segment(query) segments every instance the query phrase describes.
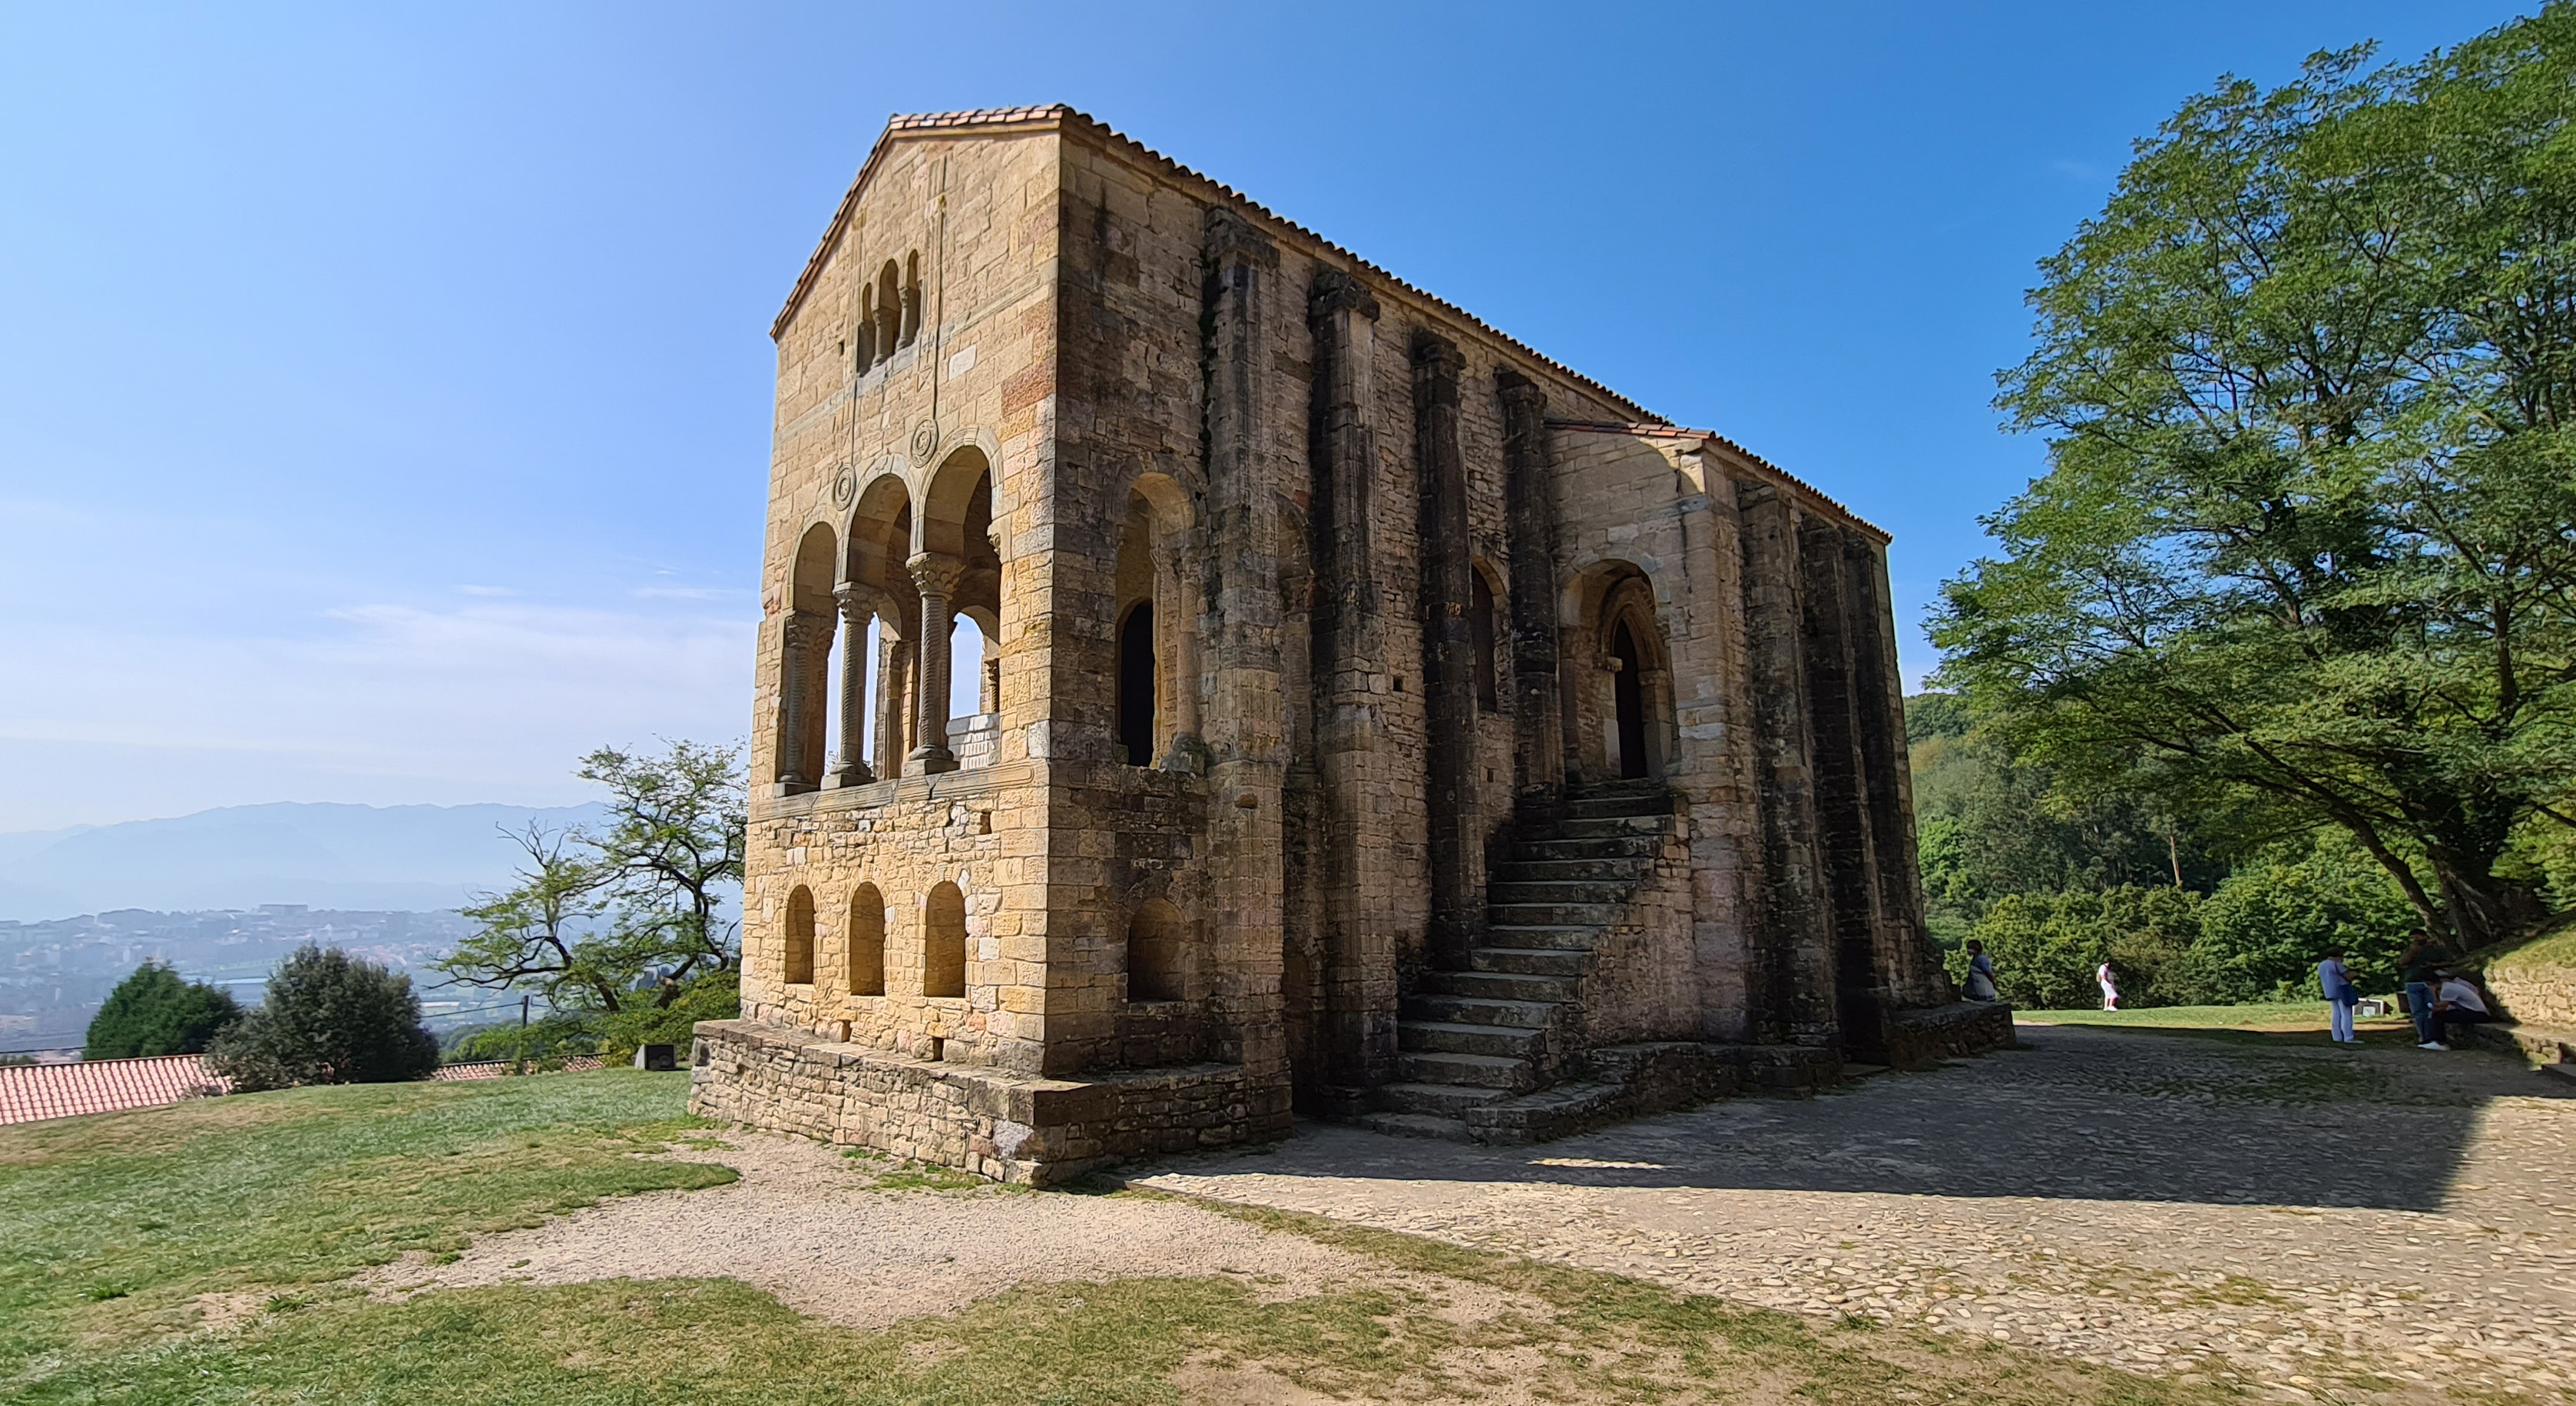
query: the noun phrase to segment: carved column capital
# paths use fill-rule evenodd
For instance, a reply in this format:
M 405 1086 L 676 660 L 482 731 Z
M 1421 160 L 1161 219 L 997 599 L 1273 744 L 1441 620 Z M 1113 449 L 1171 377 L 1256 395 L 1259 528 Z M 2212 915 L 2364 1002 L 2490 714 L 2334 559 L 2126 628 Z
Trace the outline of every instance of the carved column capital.
M 1422 330 L 1415 333 L 1411 350 L 1412 363 L 1418 380 L 1429 379 L 1447 382 L 1446 391 L 1454 400 L 1456 379 L 1464 372 L 1464 357 L 1454 342 L 1433 332 Z
M 833 593 L 838 603 L 842 619 L 854 632 L 863 632 L 868 622 L 889 613 L 884 592 L 878 587 L 856 582 L 844 582 L 834 588 Z
M 1278 263 L 1278 252 L 1274 242 L 1235 211 L 1219 206 L 1207 209 L 1204 223 L 1203 254 L 1210 263 L 1220 265 L 1233 262 L 1247 262 L 1274 269 Z
M 962 559 L 947 554 L 924 552 L 912 556 L 906 564 L 919 592 L 926 597 L 952 598 L 965 569 Z
M 1498 395 L 1507 413 L 1516 421 L 1526 420 L 1533 425 L 1544 421 L 1546 398 L 1543 388 L 1514 370 L 1506 367 L 1496 371 L 1496 382 Z
M 1309 290 L 1309 323 L 1322 321 L 1342 312 L 1355 312 L 1374 321 L 1382 315 L 1380 305 L 1366 286 L 1353 276 L 1334 269 L 1323 269 L 1316 274 Z
M 833 616 L 825 613 L 791 609 L 783 623 L 783 640 L 789 649 L 800 650 L 819 645 L 828 645 L 833 633 L 835 622 Z

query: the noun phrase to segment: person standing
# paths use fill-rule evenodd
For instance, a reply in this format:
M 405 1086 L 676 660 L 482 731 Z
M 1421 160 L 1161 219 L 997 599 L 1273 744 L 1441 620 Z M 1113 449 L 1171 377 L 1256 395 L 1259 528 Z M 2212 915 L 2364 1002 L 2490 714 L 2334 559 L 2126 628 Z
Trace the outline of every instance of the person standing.
M 1971 939 L 1965 945 L 1970 958 L 1965 986 L 1966 998 L 1973 1001 L 1990 1002 L 2000 999 L 1992 963 L 1979 940 Z
M 2102 1010 L 2115 1012 L 2118 1008 L 2119 993 L 2116 987 L 2111 965 L 2106 958 L 2098 967 L 2096 975 L 2103 999 Z
M 2333 947 L 2318 964 L 2317 971 L 2321 989 L 2329 1007 L 2332 1038 L 2337 1043 L 2359 1043 L 2354 1030 L 2354 1010 L 2359 998 L 2343 960 L 2343 949 Z
M 2419 925 L 2413 931 L 2400 961 L 2406 1006 L 2420 1046 L 2429 1046 L 2437 1041 L 2438 1034 L 2433 1021 L 2434 994 L 2438 980 L 2438 964 L 2441 952 L 2428 929 Z

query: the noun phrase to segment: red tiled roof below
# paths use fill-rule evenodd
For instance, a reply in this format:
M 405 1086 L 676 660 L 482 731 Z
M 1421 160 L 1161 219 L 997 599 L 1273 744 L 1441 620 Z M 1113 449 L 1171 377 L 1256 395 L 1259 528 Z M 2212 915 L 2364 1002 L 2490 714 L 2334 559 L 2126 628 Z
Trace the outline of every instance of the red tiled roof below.
M 229 1093 L 229 1082 L 207 1071 L 202 1055 L 176 1055 L 0 1068 L 0 1125 L 169 1105 L 189 1098 Z M 507 1060 L 442 1066 L 428 1077 L 437 1082 L 505 1077 L 513 1068 Z M 573 1057 L 561 1064 L 567 1073 L 604 1068 L 597 1057 Z
M 206 1071 L 202 1055 L 175 1055 L 41 1065 L 0 1067 L 0 1125 L 87 1114 L 160 1106 L 199 1096 L 227 1092 L 227 1083 Z

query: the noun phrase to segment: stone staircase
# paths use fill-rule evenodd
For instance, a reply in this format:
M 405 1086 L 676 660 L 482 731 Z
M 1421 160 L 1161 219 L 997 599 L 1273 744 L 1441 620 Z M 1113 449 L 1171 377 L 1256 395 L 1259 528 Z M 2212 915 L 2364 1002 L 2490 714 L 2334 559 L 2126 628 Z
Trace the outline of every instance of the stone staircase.
M 1574 1042 L 1582 979 L 1592 964 L 1594 948 L 1646 881 L 1677 822 L 1670 793 L 1658 782 L 1632 781 L 1590 786 L 1570 796 L 1564 818 L 1549 835 L 1517 837 L 1508 858 L 1489 873 L 1488 929 L 1461 969 L 1426 972 L 1420 993 L 1406 1000 L 1399 1013 L 1399 1080 L 1374 1090 L 1379 1108 L 1358 1121 L 1382 1132 L 1457 1140 L 1524 1141 L 1574 1130 L 1594 1108 L 1616 1103 L 1625 1083 L 1600 1080 Z

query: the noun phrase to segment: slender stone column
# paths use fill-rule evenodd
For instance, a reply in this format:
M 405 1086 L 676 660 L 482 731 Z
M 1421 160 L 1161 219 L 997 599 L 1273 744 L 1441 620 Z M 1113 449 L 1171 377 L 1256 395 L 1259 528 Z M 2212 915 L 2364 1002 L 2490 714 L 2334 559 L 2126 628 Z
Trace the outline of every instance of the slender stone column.
M 950 682 L 950 644 L 953 631 L 953 594 L 964 567 L 956 557 L 927 552 L 914 555 L 907 564 L 921 596 L 922 627 L 918 644 L 918 687 L 915 724 L 917 742 L 909 757 L 921 774 L 935 774 L 957 770 L 958 761 L 946 743 Z
M 782 623 L 782 680 L 777 747 L 777 782 L 782 794 L 813 789 L 818 782 L 822 759 L 808 754 L 809 711 L 822 701 L 813 679 L 818 661 L 827 657 L 833 630 L 832 617 L 817 613 L 791 610 Z
M 1318 1112 L 1348 1116 L 1365 1110 L 1366 1088 L 1395 1079 L 1397 1064 L 1397 879 L 1381 813 L 1395 756 L 1385 744 L 1384 690 L 1387 676 L 1375 545 L 1376 397 L 1373 374 L 1380 305 L 1357 278 L 1325 269 L 1312 280 L 1308 308 L 1314 367 L 1310 453 L 1312 568 L 1315 580 L 1310 663 L 1322 816 L 1317 896 L 1323 977 L 1314 1074 L 1305 1092 Z
M 880 780 L 894 780 L 904 773 L 904 759 L 910 745 L 904 721 L 911 701 L 911 642 L 900 633 L 900 624 L 892 614 L 882 617 L 886 627 L 881 636 L 878 666 L 879 694 L 876 723 L 876 770 Z
M 1454 343 L 1426 332 L 1417 332 L 1412 348 L 1421 597 L 1431 894 L 1430 957 L 1434 969 L 1462 970 L 1481 922 L 1481 850 L 1473 769 L 1476 719 L 1473 637 L 1467 614 L 1472 602 L 1465 470 L 1459 436 L 1459 389 L 1465 363 Z
M 835 589 L 843 625 L 843 664 L 841 678 L 839 756 L 830 784 L 836 787 L 857 786 L 874 780 L 873 773 L 861 754 L 867 726 L 865 714 L 866 685 L 869 663 L 866 654 L 867 624 L 875 612 L 877 593 L 869 587 L 849 582 Z
M 1497 372 L 1497 388 L 1503 411 L 1510 580 L 1510 625 L 1516 742 L 1516 804 L 1526 817 L 1553 818 L 1562 806 L 1564 783 L 1563 705 L 1560 689 L 1556 590 L 1556 523 L 1551 456 L 1545 420 L 1546 396 L 1539 386 L 1508 368 Z

